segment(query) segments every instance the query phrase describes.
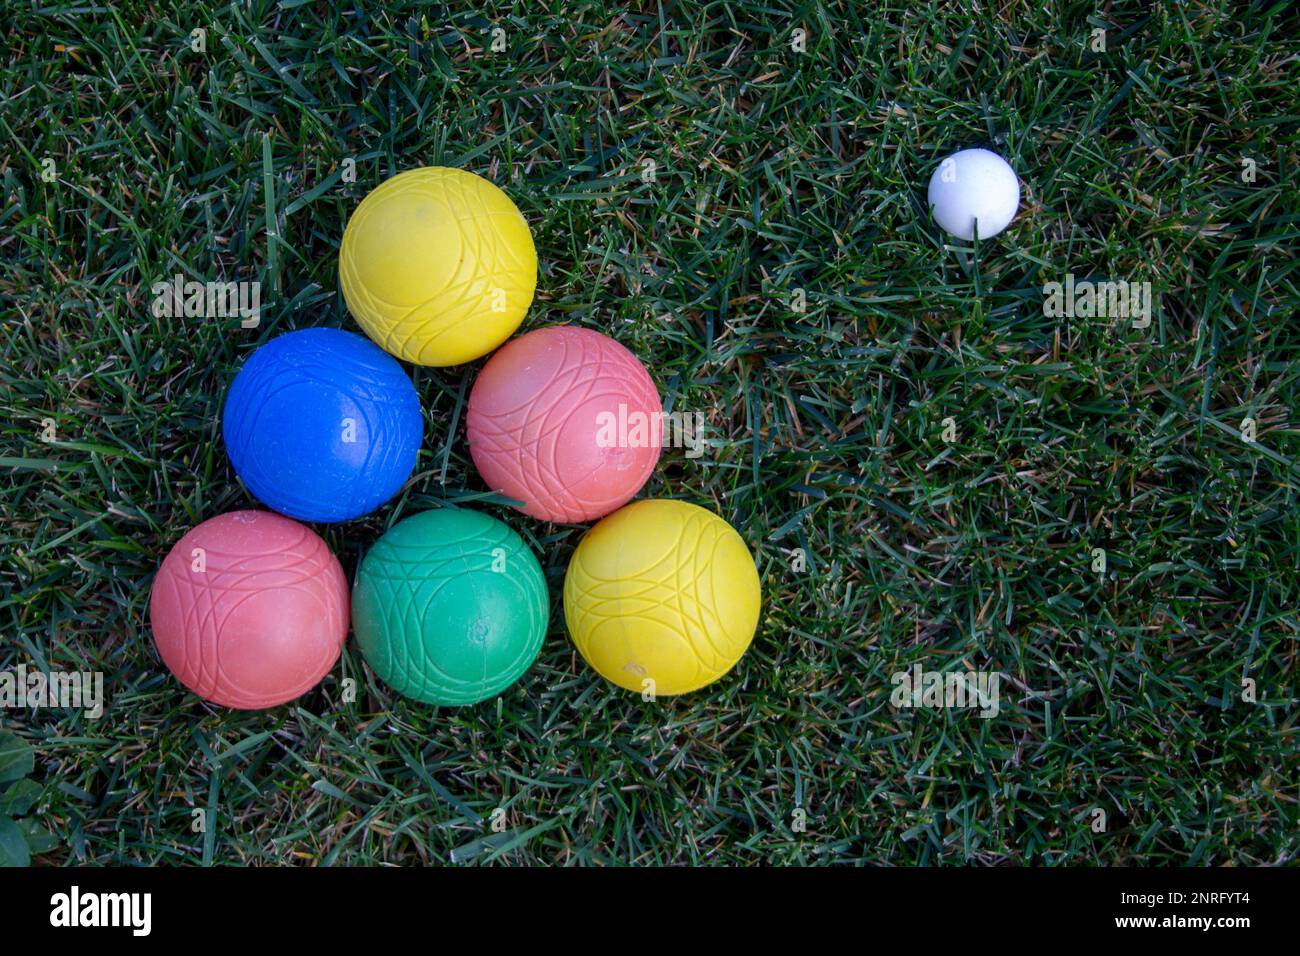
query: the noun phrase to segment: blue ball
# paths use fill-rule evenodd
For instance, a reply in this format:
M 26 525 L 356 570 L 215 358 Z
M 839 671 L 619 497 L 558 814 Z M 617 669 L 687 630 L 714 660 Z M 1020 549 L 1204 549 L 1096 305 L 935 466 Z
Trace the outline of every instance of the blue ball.
M 338 522 L 362 516 L 378 508 L 398 492 L 414 468 L 422 437 L 422 415 L 415 387 L 397 361 L 363 336 L 332 329 L 305 329 L 278 336 L 257 349 L 239 371 L 224 403 L 223 434 L 229 459 L 250 493 L 271 509 L 297 519 L 316 522 Z

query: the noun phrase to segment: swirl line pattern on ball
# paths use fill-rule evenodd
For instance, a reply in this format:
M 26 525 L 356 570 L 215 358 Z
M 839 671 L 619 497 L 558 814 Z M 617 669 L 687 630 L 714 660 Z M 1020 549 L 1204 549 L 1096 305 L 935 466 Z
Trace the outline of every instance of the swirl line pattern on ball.
M 382 541 L 375 549 L 377 553 L 382 545 L 387 554 L 380 553 L 378 571 L 370 571 L 370 582 L 381 581 L 390 587 L 390 600 L 385 610 L 394 632 L 403 634 L 403 640 L 396 645 L 406 651 L 406 656 L 397 658 L 393 662 L 403 682 L 409 685 L 418 682 L 421 693 L 426 693 L 432 688 L 431 673 L 447 685 L 469 690 L 474 686 L 473 682 L 463 681 L 444 671 L 433 658 L 422 654 L 417 643 L 421 638 L 421 624 L 428 620 L 430 611 L 448 582 L 478 572 L 469 559 L 478 556 L 464 551 L 454 555 L 439 554 L 434 558 L 432 549 L 426 546 Z M 433 584 L 420 608 L 415 605 L 420 589 L 416 585 Z M 501 541 L 491 543 L 498 547 L 508 540 L 503 533 Z M 417 675 L 411 674 L 416 661 L 420 662 Z M 402 626 L 406 620 L 416 624 L 414 628 Z M 439 551 L 453 543 L 441 545 Z M 439 563 L 430 567 L 431 559 Z M 400 551 L 409 552 L 404 558 Z
M 470 413 L 471 452 L 479 469 L 496 489 L 527 503 L 524 512 L 556 521 L 581 521 L 604 514 L 626 502 L 649 477 L 658 458 L 660 401 L 653 383 L 635 358 L 598 333 L 572 327 L 542 329 L 529 335 L 542 336 L 559 351 L 559 358 L 533 393 L 514 404 L 485 411 L 472 394 Z M 651 433 L 646 437 L 655 454 L 646 456 L 629 481 L 615 485 L 605 497 L 582 496 L 574 489 L 601 472 L 602 464 L 594 461 L 582 474 L 566 474 L 559 457 L 566 428 L 588 443 L 596 441 L 597 421 L 586 424 L 573 419 L 597 399 L 606 399 L 611 413 L 621 404 L 650 417 Z
M 536 656 L 545 634 L 549 602 L 540 568 L 520 538 L 504 524 L 473 512 L 456 512 L 456 519 L 427 521 L 416 530 L 399 526 L 374 545 L 359 569 L 354 608 L 360 615 L 356 629 L 366 658 L 379 677 L 405 695 L 440 704 L 455 705 L 472 703 L 500 692 L 516 680 Z M 466 644 L 475 645 L 474 634 L 453 634 L 439 615 L 454 608 L 456 599 L 445 594 L 452 587 L 477 595 L 472 604 L 488 593 L 500 603 L 504 586 L 517 595 L 508 602 L 525 613 L 527 640 L 507 642 L 508 660 L 490 660 L 487 642 L 498 622 L 470 617 L 469 629 L 483 628 L 479 675 L 465 677 L 465 656 L 452 652 L 462 663 L 457 674 L 441 664 L 439 654 L 448 652 L 448 642 L 465 650 Z M 513 575 L 493 568 L 497 559 L 518 570 Z M 434 534 L 434 540 L 409 540 L 415 534 Z M 446 526 L 452 521 L 460 523 L 459 530 L 446 534 Z
M 226 696 L 237 696 L 259 707 L 266 704 L 265 700 L 252 696 L 224 671 L 221 651 L 223 632 L 229 619 L 250 598 L 266 592 L 268 573 L 283 574 L 288 580 L 277 580 L 273 586 L 298 588 L 322 608 L 322 616 L 328 616 L 331 610 L 316 586 L 321 561 L 318 553 L 296 554 L 293 548 L 307 539 L 305 532 L 294 545 L 279 552 L 253 556 L 232 555 L 205 549 L 206 570 L 200 576 L 191 571 L 177 573 L 173 568 L 167 580 L 174 588 L 188 591 L 188 601 L 177 595 L 187 612 L 186 629 L 188 652 L 178 677 L 201 696 L 209 697 L 219 692 Z M 286 568 L 279 554 L 301 562 L 298 568 Z M 236 601 L 217 603 L 220 597 L 234 593 L 243 594 Z M 313 680 L 306 683 L 294 696 L 315 685 Z M 198 666 L 197 673 L 188 669 Z M 185 680 L 188 672 L 193 680 Z
M 252 494 L 278 511 L 306 520 L 337 521 L 367 513 L 397 494 L 414 464 L 422 425 L 417 396 L 409 380 L 398 364 L 362 337 L 336 330 L 314 329 L 292 333 L 267 342 L 246 361 L 227 397 L 223 413 L 223 434 L 233 466 Z M 296 427 L 306 427 L 323 457 L 336 442 L 335 432 L 343 423 L 322 420 L 325 408 L 337 408 L 342 416 L 354 418 L 360 461 L 339 457 L 324 477 L 308 463 L 300 462 L 281 450 Z M 293 417 L 296 402 L 310 402 L 304 426 Z M 359 347 L 373 351 L 374 357 L 358 353 Z
M 687 520 L 669 552 L 638 573 L 616 577 L 602 577 L 583 566 L 581 553 L 574 558 L 582 576 L 594 583 L 594 587 L 579 586 L 575 575 L 573 589 L 566 592 L 566 606 L 571 599 L 576 613 L 608 623 L 621 622 L 630 617 L 641 617 L 676 633 L 691 651 L 698 682 L 707 683 L 724 674 L 734 663 L 713 639 L 713 631 L 725 631 L 720 614 L 701 591 L 701 565 L 708 567 L 724 539 L 725 530 L 701 517 L 692 516 Z M 683 631 L 674 621 L 653 617 L 656 610 L 675 611 L 677 618 L 692 629 Z M 712 540 L 708 543 L 709 561 L 701 561 L 701 542 L 706 533 Z M 697 639 L 706 645 L 713 658 L 707 662 L 700 657 Z M 575 635 L 574 639 L 588 657 L 585 639 Z M 638 590 L 628 592 L 629 585 L 637 586 Z M 662 596 L 650 597 L 657 591 Z
M 527 235 L 527 224 L 505 194 L 487 181 L 462 170 L 435 167 L 406 171 L 381 185 L 360 204 L 349 221 L 340 258 L 340 281 L 352 314 L 372 338 L 388 351 L 421 364 L 453 364 L 442 359 L 441 339 L 490 312 L 492 292 L 499 289 L 506 296 L 507 306 L 501 313 L 500 328 L 494 327 L 483 354 L 516 328 L 532 302 L 536 275 L 535 254 L 527 256 L 516 250 L 496 221 L 502 221 L 518 235 Z M 450 275 L 428 281 L 417 304 L 401 303 L 387 300 L 362 277 L 348 233 L 358 236 L 382 227 L 390 206 L 405 201 L 426 205 L 437 212 L 439 225 L 454 232 L 459 255 Z M 458 356 L 461 362 L 474 356 Z
M 581 515 L 588 509 L 600 508 L 605 502 L 585 501 L 572 492 L 561 475 L 554 441 L 573 412 L 571 407 L 561 418 L 555 404 L 546 405 L 538 419 L 531 414 L 537 403 L 521 406 L 522 419 L 510 424 L 502 423 L 500 415 L 480 419 L 483 440 L 496 443 L 483 448 L 483 455 L 508 457 L 527 479 L 533 500 L 568 519 L 570 515 Z M 587 400 L 599 379 L 602 365 L 600 358 L 590 359 L 584 357 L 578 366 L 569 367 L 562 363 L 540 395 L 548 395 L 554 386 L 567 393 L 581 386 L 587 387 L 577 404 Z M 594 374 L 585 382 L 578 381 L 579 376 L 590 369 Z M 568 380 L 562 387 L 557 381 L 562 377 Z
M 224 705 L 248 709 L 268 707 L 298 697 L 316 684 L 336 659 L 347 629 L 346 583 L 340 566 L 319 536 L 295 522 L 264 512 L 237 512 L 212 518 L 185 535 L 165 558 L 153 585 L 150 605 L 155 641 L 165 663 L 183 684 L 202 697 Z M 284 627 L 303 627 L 301 643 L 286 657 L 277 653 L 273 660 L 287 669 L 257 690 L 244 683 L 269 647 L 285 645 Z M 241 646 L 234 650 L 243 680 L 227 666 L 232 639 Z M 194 550 L 203 552 L 203 570 L 192 569 Z M 265 607 L 290 608 L 290 621 L 281 618 L 282 609 L 267 615 Z M 237 545 L 238 551 L 213 545 L 220 540 Z

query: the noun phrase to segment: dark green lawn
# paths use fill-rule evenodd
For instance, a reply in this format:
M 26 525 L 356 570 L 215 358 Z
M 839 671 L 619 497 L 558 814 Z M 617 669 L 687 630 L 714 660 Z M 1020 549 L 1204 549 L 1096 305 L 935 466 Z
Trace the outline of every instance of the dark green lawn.
M 58 841 L 46 864 L 741 863 L 1253 864 L 1294 862 L 1300 837 L 1296 723 L 1300 354 L 1297 279 L 1300 24 L 1285 4 L 1029 4 L 886 3 L 859 20 L 855 4 L 515 4 L 460 14 L 404 2 L 36 4 L 5 0 L 2 10 L 0 266 L 0 666 L 103 670 L 110 701 L 101 721 L 63 710 L 7 711 L 0 720 L 36 747 L 37 819 Z M 192 524 L 255 503 L 236 481 L 220 441 L 220 403 L 241 361 L 269 336 L 310 325 L 357 329 L 337 292 L 337 250 L 347 216 L 369 189 L 399 170 L 434 164 L 468 167 L 505 187 L 532 225 L 541 263 L 537 297 L 523 330 L 563 320 L 608 332 L 642 357 L 670 407 L 707 413 L 711 445 L 701 459 L 667 451 L 644 495 L 678 497 L 719 510 L 754 548 L 766 599 L 758 637 L 737 670 L 703 692 L 649 704 L 598 679 L 577 656 L 563 628 L 559 585 L 582 528 L 541 525 L 489 500 L 467 454 L 463 404 L 478 366 L 411 370 L 426 412 L 424 451 L 404 493 L 369 519 L 320 529 L 351 577 L 361 553 L 399 518 L 447 502 L 483 507 L 519 531 L 539 555 L 551 585 L 552 630 L 535 667 L 501 698 L 465 710 L 435 709 L 399 699 L 367 673 L 351 640 L 336 671 L 297 704 L 251 715 L 204 706 L 163 669 L 148 632 L 148 588 L 160 558 Z M 972 144 L 1002 151 L 1022 178 L 1021 213 L 1007 231 L 974 250 L 941 234 L 925 209 L 925 183 L 943 155 Z M 263 323 L 154 318 L 149 286 L 179 272 L 200 280 L 261 280 Z M 914 666 L 1002 673 L 1000 715 L 891 707 L 891 674 Z M 1151 325 L 1043 315 L 1043 285 L 1067 276 L 1151 282 L 1157 298 Z M 195 808 L 216 814 L 205 835 L 190 831 Z M 341 703 L 341 678 L 359 678 L 359 700 Z M 491 53 L 492 27 L 505 30 L 506 52 Z

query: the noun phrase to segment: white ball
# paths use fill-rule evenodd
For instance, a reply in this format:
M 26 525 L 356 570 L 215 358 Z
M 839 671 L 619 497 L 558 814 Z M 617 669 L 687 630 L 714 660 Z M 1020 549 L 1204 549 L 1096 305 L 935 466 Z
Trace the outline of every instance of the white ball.
M 991 151 L 977 148 L 959 151 L 942 161 L 929 181 L 928 199 L 934 218 L 943 229 L 959 239 L 970 240 L 974 238 L 977 220 L 980 241 L 988 239 L 1005 229 L 1017 212 L 1020 195 L 1016 174 L 1004 159 Z

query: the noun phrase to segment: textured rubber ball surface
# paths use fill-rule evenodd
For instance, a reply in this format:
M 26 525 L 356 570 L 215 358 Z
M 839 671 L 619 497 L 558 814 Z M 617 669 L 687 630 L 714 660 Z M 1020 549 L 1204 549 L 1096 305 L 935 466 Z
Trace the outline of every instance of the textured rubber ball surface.
M 155 644 L 166 667 L 192 692 L 219 705 L 248 710 L 272 707 L 299 697 L 320 682 L 337 661 L 348 630 L 348 589 L 342 568 L 319 535 L 295 521 L 264 511 L 237 511 L 214 517 L 190 530 L 164 558 L 151 589 L 150 616 Z
M 359 566 L 353 590 L 353 626 L 364 658 L 379 678 L 404 696 L 436 705 L 468 705 L 496 696 L 516 681 L 529 668 L 540 650 L 549 618 L 549 599 L 542 569 L 521 538 L 505 524 L 480 512 L 448 509 L 424 512 L 399 522 L 376 542 Z
M 743 539 L 725 520 L 706 509 L 680 501 L 651 499 L 635 502 L 601 521 L 582 539 L 571 560 L 564 585 L 564 610 L 570 635 L 586 662 L 605 678 L 626 689 L 643 692 L 651 679 L 655 695 L 675 695 L 699 689 L 722 677 L 740 660 L 752 641 L 759 618 L 761 599 L 758 571 Z
M 398 362 L 360 335 L 332 329 L 305 329 L 281 335 L 257 349 L 240 370 L 226 398 L 223 413 L 223 437 L 233 467 L 252 495 L 275 511 L 306 521 L 335 522 L 356 518 L 374 510 L 396 495 L 413 470 L 422 438 L 422 415 L 415 387 Z
M 383 348 L 402 359 L 425 366 L 448 366 L 470 361 L 491 352 L 516 330 L 530 306 L 536 286 L 537 258 L 527 222 L 503 190 L 471 172 L 443 167 L 425 167 L 404 172 L 382 183 L 364 198 L 346 224 L 339 255 L 340 286 L 349 310 L 363 330 Z
M 491 358 L 475 381 L 468 404 L 467 427 L 471 455 L 487 486 L 523 503 L 524 513 L 551 522 L 584 522 L 605 516 L 630 501 L 651 476 L 661 453 L 662 405 L 653 381 L 644 365 L 623 345 L 595 331 L 570 325 L 538 329 L 509 342 Z

